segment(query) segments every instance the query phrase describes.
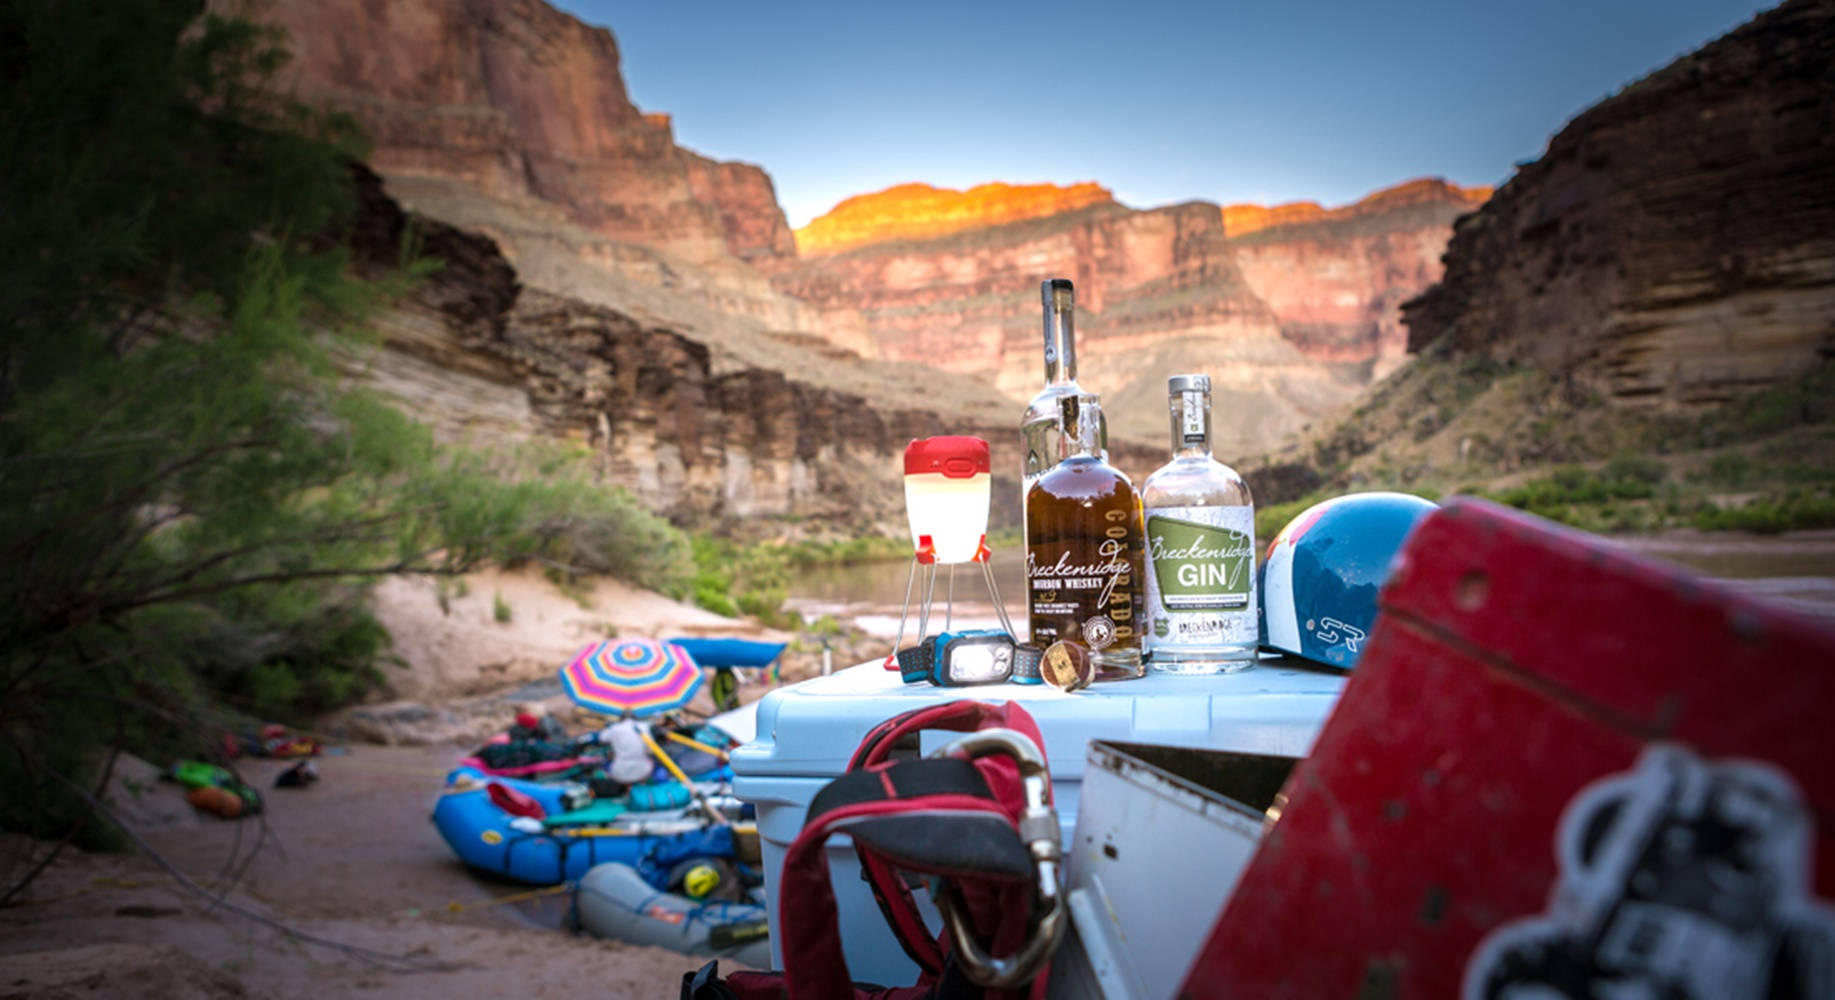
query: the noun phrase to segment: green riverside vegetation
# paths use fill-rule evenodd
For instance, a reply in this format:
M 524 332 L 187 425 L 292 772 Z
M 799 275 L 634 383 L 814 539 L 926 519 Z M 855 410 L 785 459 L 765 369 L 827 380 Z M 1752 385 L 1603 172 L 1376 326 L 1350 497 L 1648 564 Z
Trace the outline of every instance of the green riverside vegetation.
M 1258 531 L 1264 538 L 1313 501 L 1354 490 L 1395 489 L 1437 499 L 1455 493 L 1485 496 L 1547 518 L 1597 532 L 1638 532 L 1679 528 L 1767 533 L 1835 527 L 1835 362 L 1824 362 L 1796 378 L 1692 410 L 1639 409 L 1614 404 L 1580 383 L 1528 368 L 1509 368 L 1482 357 L 1453 357 L 1442 343 L 1434 344 L 1371 390 L 1349 417 L 1315 441 L 1304 461 L 1324 483 L 1303 498 L 1258 509 Z
M 121 747 L 159 761 L 207 752 L 230 715 L 291 718 L 347 702 L 374 686 L 389 655 L 387 634 L 369 612 L 367 587 L 389 573 L 457 574 L 483 562 L 540 565 L 559 580 L 603 572 L 686 597 L 696 565 L 687 536 L 619 491 L 595 483 L 582 457 L 557 448 L 493 454 L 437 446 L 428 430 L 340 376 L 376 347 L 364 317 L 431 273 L 409 253 L 394 276 L 371 282 L 354 278 L 345 237 L 355 205 L 351 162 L 364 148 L 351 122 L 277 98 L 267 84 L 286 58 L 281 37 L 248 23 L 206 15 L 198 0 L 18 0 L 0 7 L 0 272 L 0 584 L 0 827 L 63 843 L 106 844 L 109 833 L 85 805 Z M 15 895 L 38 870 L 35 861 L 0 884 L 0 902 Z

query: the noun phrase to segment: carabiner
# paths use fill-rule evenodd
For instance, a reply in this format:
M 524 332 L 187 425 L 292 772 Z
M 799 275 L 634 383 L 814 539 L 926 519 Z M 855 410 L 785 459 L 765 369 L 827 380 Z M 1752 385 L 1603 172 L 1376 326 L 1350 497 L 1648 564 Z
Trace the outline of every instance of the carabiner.
M 933 752 L 930 756 L 974 759 L 999 752 L 1012 758 L 1018 765 L 1026 801 L 1017 828 L 1032 859 L 1041 911 L 1024 946 L 1007 957 L 990 957 L 978 942 L 957 889 L 947 880 L 938 883 L 936 901 L 963 972 L 972 983 L 990 989 L 1012 990 L 1032 980 L 1055 950 L 1063 932 L 1065 908 L 1058 876 L 1062 855 L 1060 827 L 1056 813 L 1049 803 L 1049 776 L 1044 755 L 1028 737 L 1012 729 L 994 728 L 968 733 Z

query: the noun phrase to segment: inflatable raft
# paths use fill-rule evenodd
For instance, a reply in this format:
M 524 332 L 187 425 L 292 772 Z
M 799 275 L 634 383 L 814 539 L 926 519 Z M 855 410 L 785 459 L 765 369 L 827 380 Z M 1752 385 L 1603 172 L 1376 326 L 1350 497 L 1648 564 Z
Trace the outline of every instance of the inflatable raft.
M 729 637 L 714 638 L 698 637 L 681 637 L 669 640 L 672 644 L 688 653 L 699 666 L 709 668 L 733 668 L 737 667 L 758 668 L 769 666 L 786 648 L 787 642 L 767 642 Z
M 759 969 L 771 968 L 771 952 L 768 934 L 768 913 L 759 890 L 742 902 L 703 901 L 656 889 L 628 864 L 613 862 L 593 866 L 580 880 L 575 894 L 576 910 L 581 928 L 595 935 L 635 944 L 652 945 L 695 956 L 726 958 Z
M 447 785 L 435 807 L 431 820 L 458 857 L 468 866 L 529 884 L 550 885 L 581 878 L 593 866 L 613 861 L 637 865 L 659 848 L 672 855 L 693 854 L 730 858 L 733 854 L 732 831 L 728 826 L 710 824 L 698 805 L 651 812 L 630 812 L 614 803 L 595 803 L 592 808 L 569 812 L 562 801 L 563 786 L 484 775 L 475 769 L 462 767 L 448 776 Z M 739 818 L 745 809 L 728 795 L 714 795 L 708 801 L 731 818 Z M 537 815 L 520 815 L 505 808 L 506 801 L 519 808 L 533 802 Z

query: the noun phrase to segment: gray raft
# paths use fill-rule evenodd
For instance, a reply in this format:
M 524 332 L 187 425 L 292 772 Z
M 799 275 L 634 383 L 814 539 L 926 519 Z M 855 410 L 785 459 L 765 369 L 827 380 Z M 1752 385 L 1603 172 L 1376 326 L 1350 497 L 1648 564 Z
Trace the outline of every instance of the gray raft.
M 613 862 L 594 866 L 580 880 L 575 897 L 580 926 L 596 936 L 644 945 L 652 945 L 690 955 L 723 958 L 758 969 L 770 969 L 771 952 L 767 929 L 768 913 L 762 902 L 699 901 L 651 887 L 629 865 Z

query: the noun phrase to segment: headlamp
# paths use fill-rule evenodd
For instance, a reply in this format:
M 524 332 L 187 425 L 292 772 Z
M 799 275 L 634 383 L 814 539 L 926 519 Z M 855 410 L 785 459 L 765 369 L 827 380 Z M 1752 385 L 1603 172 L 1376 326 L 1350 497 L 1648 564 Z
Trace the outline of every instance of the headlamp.
M 898 651 L 897 660 L 903 680 L 908 683 L 927 681 L 940 686 L 964 686 L 1008 682 L 1040 684 L 1039 665 L 1041 650 L 1017 643 L 1010 633 L 996 629 L 978 629 L 940 633 L 923 640 L 918 644 Z

